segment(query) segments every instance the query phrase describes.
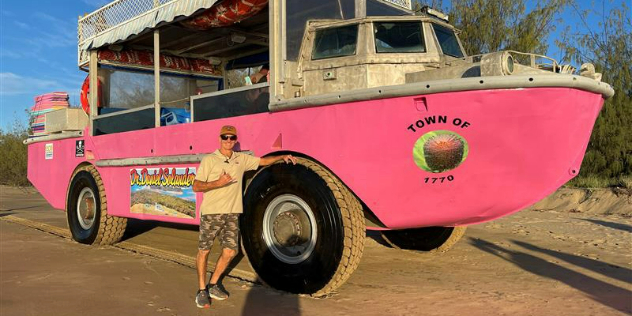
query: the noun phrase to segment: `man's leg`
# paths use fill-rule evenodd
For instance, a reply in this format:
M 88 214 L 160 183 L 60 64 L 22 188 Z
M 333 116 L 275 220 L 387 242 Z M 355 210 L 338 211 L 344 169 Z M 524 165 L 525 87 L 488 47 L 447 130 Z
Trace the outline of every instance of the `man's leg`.
M 198 291 L 196 295 L 196 305 L 201 308 L 206 308 L 210 307 L 209 295 L 205 283 L 207 268 L 207 262 L 211 247 L 217 233 L 221 227 L 220 223 L 216 219 L 217 216 L 209 215 L 202 215 L 201 218 L 199 232 L 200 230 L 199 237 L 198 251 L 196 259 L 196 267 L 198 279 Z
M 217 284 L 221 276 L 225 271 L 229 264 L 236 255 L 238 251 L 228 248 L 224 248 L 220 256 L 217 261 L 216 266 L 209 283 L 213 285 Z
M 196 261 L 196 264 L 198 277 L 199 289 L 201 290 L 205 289 L 206 285 L 205 281 L 206 281 L 207 266 L 207 262 L 210 251 L 211 250 L 207 250 L 199 249 L 198 250 Z
M 212 298 L 220 300 L 228 298 L 228 293 L 227 293 L 216 285 L 232 260 L 237 254 L 239 242 L 239 222 L 238 224 L 239 214 L 225 214 L 224 217 L 225 222 L 220 234 L 222 248 L 222 252 L 217 261 L 215 269 L 209 282 L 209 293 Z

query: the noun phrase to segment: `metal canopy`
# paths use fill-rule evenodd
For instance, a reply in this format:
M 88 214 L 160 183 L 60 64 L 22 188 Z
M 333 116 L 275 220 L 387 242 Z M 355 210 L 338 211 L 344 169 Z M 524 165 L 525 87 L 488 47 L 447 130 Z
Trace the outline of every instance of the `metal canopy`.
M 222 0 L 115 0 L 94 12 L 79 19 L 78 28 L 78 66 L 85 66 L 89 59 L 89 50 L 129 40 L 140 42 L 147 38 L 153 38 L 150 33 L 158 27 L 168 24 L 173 25 L 172 29 L 177 28 L 177 24 L 170 23 L 190 16 L 198 12 L 209 8 Z M 405 13 L 410 12 L 411 4 L 410 0 L 337 0 L 342 13 L 342 2 L 346 3 L 345 7 L 355 7 L 355 17 L 362 17 L 367 15 L 367 9 L 374 3 L 382 3 L 387 4 L 397 12 Z M 179 37 L 182 42 L 186 42 L 185 38 L 193 38 L 209 42 L 208 47 L 213 39 L 204 33 L 191 30 L 184 31 L 180 28 Z M 209 53 L 201 54 L 193 51 L 205 45 L 199 42 L 200 47 L 195 47 L 196 43 L 186 51 L 174 51 L 200 57 L 208 57 Z M 244 43 L 267 46 L 267 39 L 251 42 L 255 39 L 251 38 L 250 43 Z M 293 0 L 293 7 L 305 0 Z M 268 34 L 268 29 L 256 30 L 263 34 Z M 381 6 L 379 10 L 382 14 L 387 7 Z M 232 28 L 232 32 L 239 32 L 238 28 Z M 259 24 L 268 25 L 260 21 L 255 21 Z M 170 40 L 162 43 L 170 45 Z M 242 49 L 256 49 L 248 47 L 242 47 Z M 209 55 L 221 55 L 221 52 Z M 244 21 L 240 25 L 249 24 Z M 226 36 L 220 32 L 219 36 Z M 287 2 L 292 0 L 282 0 Z M 349 17 L 354 17 L 353 13 Z
M 116 0 L 94 12 L 79 19 L 78 28 L 78 65 L 84 65 L 88 60 L 89 56 L 87 51 L 93 49 L 123 41 L 133 36 L 152 29 L 161 24 L 172 22 L 179 17 L 187 17 L 199 10 L 208 9 L 218 1 L 216 0 Z

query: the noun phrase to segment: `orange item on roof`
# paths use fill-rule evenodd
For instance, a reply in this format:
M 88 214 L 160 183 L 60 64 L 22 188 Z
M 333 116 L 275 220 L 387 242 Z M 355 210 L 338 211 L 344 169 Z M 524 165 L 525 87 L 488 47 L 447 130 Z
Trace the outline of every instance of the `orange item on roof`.
M 268 0 L 224 0 L 199 14 L 193 18 L 182 21 L 181 24 L 187 27 L 199 30 L 206 30 L 210 28 L 228 26 L 239 22 L 255 15 L 268 5 Z

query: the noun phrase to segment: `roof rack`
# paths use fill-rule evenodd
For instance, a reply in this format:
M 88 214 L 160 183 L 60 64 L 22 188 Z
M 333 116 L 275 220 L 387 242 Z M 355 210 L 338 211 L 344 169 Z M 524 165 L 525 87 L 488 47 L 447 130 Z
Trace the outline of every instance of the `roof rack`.
M 88 62 L 87 50 L 123 40 L 132 35 L 140 33 L 147 29 L 156 27 L 160 23 L 173 21 L 177 16 L 188 16 L 201 9 L 207 9 L 217 2 L 216 0 L 116 0 L 89 14 L 79 18 L 78 25 L 78 65 L 82 66 Z

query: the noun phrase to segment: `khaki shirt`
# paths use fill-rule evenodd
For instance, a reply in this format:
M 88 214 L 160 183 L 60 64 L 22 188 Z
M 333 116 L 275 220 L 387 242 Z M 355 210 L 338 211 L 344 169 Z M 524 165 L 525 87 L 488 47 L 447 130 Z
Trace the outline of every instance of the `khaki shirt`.
M 241 153 L 234 152 L 229 160 L 217 150 L 216 151 L 204 157 L 199 166 L 195 179 L 199 181 L 210 182 L 217 180 L 224 171 L 233 178 L 233 182 L 223 187 L 208 191 L 203 194 L 203 199 L 200 210 L 201 215 L 214 214 L 243 213 L 242 183 L 244 171 L 255 170 L 259 167 L 260 158 Z

